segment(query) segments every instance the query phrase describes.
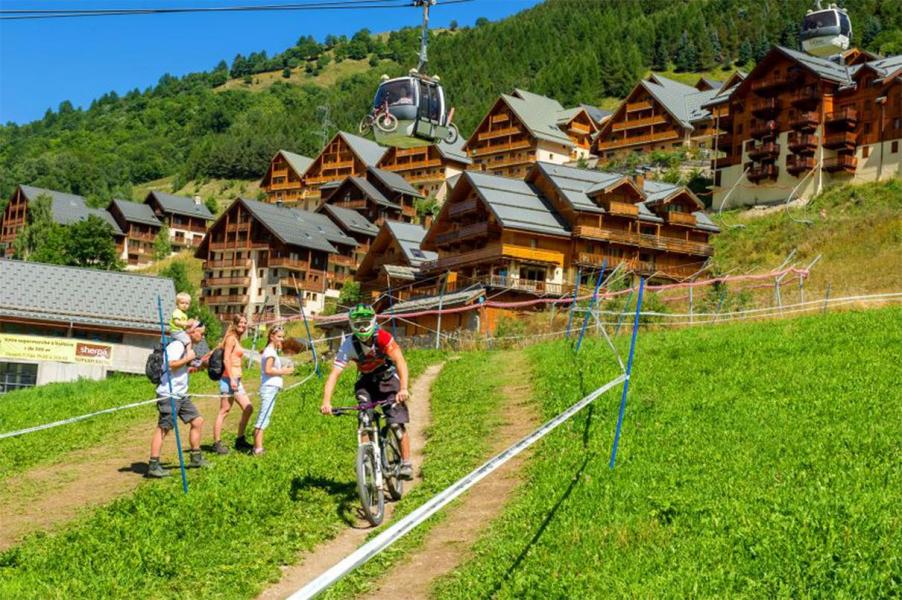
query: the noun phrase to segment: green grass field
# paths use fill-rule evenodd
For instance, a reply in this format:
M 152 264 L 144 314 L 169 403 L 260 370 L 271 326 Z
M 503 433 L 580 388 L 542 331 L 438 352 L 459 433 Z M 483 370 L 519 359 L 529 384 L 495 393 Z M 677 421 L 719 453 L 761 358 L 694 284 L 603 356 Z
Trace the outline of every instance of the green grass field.
M 545 439 L 530 462 L 525 490 L 475 547 L 476 558 L 436 586 L 436 598 L 735 597 L 893 597 L 902 592 L 902 518 L 899 511 L 902 494 L 902 397 L 896 385 L 902 338 L 902 309 L 888 309 L 640 335 L 617 467 L 611 472 L 608 462 L 620 393 L 611 391 L 586 412 Z M 551 417 L 617 373 L 605 343 L 591 340 L 575 366 L 563 342 L 529 348 L 544 413 Z

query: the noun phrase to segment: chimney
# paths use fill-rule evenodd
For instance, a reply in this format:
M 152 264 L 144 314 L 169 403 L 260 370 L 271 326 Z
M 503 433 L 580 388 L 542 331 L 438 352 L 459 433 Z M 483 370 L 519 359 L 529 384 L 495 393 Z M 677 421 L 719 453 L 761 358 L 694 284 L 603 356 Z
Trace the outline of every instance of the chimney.
M 434 221 L 433 215 L 429 214 L 425 215 L 423 224 L 425 229 L 430 229 Z
M 193 198 L 194 202 L 196 206 L 200 206 L 202 204 L 202 200 L 200 196 L 199 195 L 195 195 Z
M 644 189 L 645 178 L 644 173 L 636 173 L 631 177 L 634 183 L 640 191 Z

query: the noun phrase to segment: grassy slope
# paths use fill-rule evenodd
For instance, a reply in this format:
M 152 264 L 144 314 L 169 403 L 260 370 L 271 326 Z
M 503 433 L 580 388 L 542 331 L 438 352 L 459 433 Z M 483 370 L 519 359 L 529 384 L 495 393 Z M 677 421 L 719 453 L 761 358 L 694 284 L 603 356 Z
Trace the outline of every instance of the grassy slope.
M 216 200 L 220 213 L 234 201 L 239 196 L 256 199 L 260 189 L 259 186 L 260 180 L 234 180 L 214 179 L 203 181 L 190 181 L 173 192 L 174 175 L 134 186 L 132 192 L 132 199 L 141 203 L 150 191 L 158 191 L 191 197 L 198 195 L 205 199 L 212 197 Z
M 723 232 L 712 239 L 715 247 L 714 263 L 718 272 L 764 271 L 778 266 L 793 248 L 798 249 L 797 261 L 804 266 L 820 253 L 823 257 L 813 270 L 810 282 L 806 285 L 812 292 L 824 290 L 827 283 L 831 284 L 832 295 L 885 291 L 898 291 L 902 282 L 902 262 L 898 259 L 902 251 L 902 181 L 897 180 L 884 183 L 832 188 L 804 207 L 782 210 L 726 212 L 716 220 L 721 226 Z M 808 219 L 812 224 L 798 223 Z
M 545 440 L 530 466 L 526 490 L 476 547 L 476 558 L 436 588 L 441 598 L 501 597 L 803 597 L 812 594 L 836 597 L 885 597 L 899 593 L 902 569 L 898 547 L 902 493 L 902 403 L 894 376 L 898 355 L 885 349 L 902 347 L 902 309 L 886 309 L 795 320 L 640 335 L 633 380 L 616 471 L 607 467 L 620 393 L 611 392 L 599 400 L 591 420 L 583 414 Z M 545 413 L 550 417 L 616 373 L 605 343 L 593 339 L 580 357 L 584 378 L 578 377 L 563 343 L 530 348 Z
M 184 250 L 165 259 L 153 263 L 141 269 L 140 272 L 151 274 L 158 274 L 174 262 L 183 262 L 186 266 L 188 279 L 192 283 L 196 290 L 200 290 L 203 277 L 203 261 L 194 257 L 192 250 Z
M 178 477 L 143 484 L 132 496 L 123 498 L 54 534 L 29 536 L 21 545 L 0 555 L 0 598 L 91 597 L 113 597 L 246 598 L 255 596 L 265 582 L 277 578 L 280 564 L 290 563 L 299 551 L 310 548 L 347 525 L 356 499 L 353 478 L 354 443 L 353 423 L 345 419 L 327 419 L 318 415 L 322 383 L 312 383 L 280 398 L 267 438 L 268 454 L 261 460 L 235 454 L 216 459 L 213 470 L 191 473 L 191 494 L 183 497 Z M 433 352 L 411 352 L 409 361 L 414 374 L 439 357 Z M 348 399 L 352 394 L 353 377 L 344 377 L 336 397 Z

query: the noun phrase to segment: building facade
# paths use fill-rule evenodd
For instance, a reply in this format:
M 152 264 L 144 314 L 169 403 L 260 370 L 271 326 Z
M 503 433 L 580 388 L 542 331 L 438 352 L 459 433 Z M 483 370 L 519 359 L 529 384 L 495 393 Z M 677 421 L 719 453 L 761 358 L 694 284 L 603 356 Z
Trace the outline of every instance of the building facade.
M 405 300 L 416 294 L 422 279 L 420 267 L 423 263 L 436 260 L 439 256 L 434 252 L 423 250 L 421 244 L 426 234 L 426 229 L 418 225 L 387 220 L 382 226 L 358 268 L 355 278 L 360 284 L 362 296 L 377 299 L 383 290 L 389 290 L 391 295 L 399 300 Z M 392 305 L 393 301 L 387 300 L 379 303 L 380 308 Z
M 466 143 L 463 148 L 473 162 L 471 169 L 509 177 L 523 177 L 534 162 L 543 161 L 561 164 L 590 157 L 591 137 L 596 134 L 598 125 L 589 110 L 582 106 L 566 109 L 553 99 L 518 89 L 511 95 L 502 95 L 493 105 Z
M 447 180 L 459 175 L 473 163 L 463 149 L 463 140 L 454 145 L 450 145 L 443 142 L 433 145 L 407 149 L 389 148 L 379 164 L 379 169 L 394 172 L 401 176 L 425 198 L 433 197 L 442 203 L 447 193 Z
M 341 181 L 350 176 L 363 177 L 369 167 L 377 167 L 387 149 L 370 140 L 344 132 L 338 132 L 313 160 L 301 177 L 301 186 L 298 205 L 306 210 L 315 210 L 321 199 L 320 188 L 325 184 Z M 271 195 L 268 201 L 276 201 Z
M 129 267 L 144 266 L 154 261 L 154 243 L 162 225 L 148 205 L 116 199 L 110 203 L 107 209 L 120 228 L 125 234 L 123 248 L 120 257 Z
M 333 185 L 326 185 L 321 188 L 321 198 L 323 203 L 357 211 L 369 221 L 378 227 L 386 220 L 411 222 L 417 215 L 415 203 L 424 197 L 402 177 L 396 173 L 369 166 L 362 176 L 349 176 Z
M 303 189 L 302 178 L 313 162 L 312 158 L 283 150 L 280 150 L 273 158 L 260 184 L 260 189 L 266 193 L 268 202 L 279 202 L 293 204 L 301 202 Z
M 197 248 L 206 234 L 208 224 L 213 220 L 214 216 L 204 204 L 198 196 L 191 198 L 174 195 L 157 191 L 151 191 L 146 197 L 144 203 L 150 207 L 157 219 L 168 227 L 171 242 L 174 250 L 178 251 L 189 248 Z
M 843 63 L 776 46 L 729 96 L 731 121 L 720 146 L 728 153 L 716 162 L 714 207 L 729 207 L 779 203 L 798 198 L 809 199 L 831 185 L 883 180 L 902 176 L 902 55 L 879 59 L 856 50 L 845 54 Z

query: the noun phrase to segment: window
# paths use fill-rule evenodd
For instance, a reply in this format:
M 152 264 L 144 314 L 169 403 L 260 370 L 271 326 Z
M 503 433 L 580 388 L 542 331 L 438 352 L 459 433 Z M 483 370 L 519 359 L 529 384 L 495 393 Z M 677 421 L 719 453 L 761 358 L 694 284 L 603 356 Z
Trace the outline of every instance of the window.
M 894 118 L 893 125 L 894 129 L 902 129 L 902 118 Z
M 0 393 L 36 386 L 38 364 L 0 362 Z
M 862 152 L 863 159 L 864 158 L 868 158 L 870 153 L 870 147 L 868 146 L 864 146 Z
M 891 147 L 891 153 L 898 153 L 899 147 L 899 142 L 897 141 L 893 141 Z

